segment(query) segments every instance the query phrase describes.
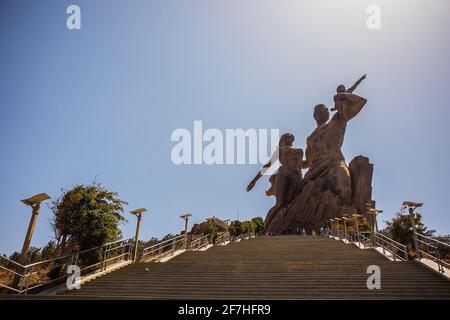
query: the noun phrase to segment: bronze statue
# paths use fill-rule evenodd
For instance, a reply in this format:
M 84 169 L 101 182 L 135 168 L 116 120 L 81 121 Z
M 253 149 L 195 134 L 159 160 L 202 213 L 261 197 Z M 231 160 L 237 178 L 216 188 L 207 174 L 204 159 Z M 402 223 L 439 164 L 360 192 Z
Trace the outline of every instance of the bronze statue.
M 371 183 L 373 166 L 369 163 L 367 158 L 360 156 L 355 158 L 350 164 L 350 171 L 341 150 L 348 122 L 358 114 L 366 104 L 367 100 L 352 93 L 366 76 L 364 75 L 353 86 L 346 90 L 344 85 L 337 87 L 337 93 L 334 97 L 335 106 L 332 110 L 338 111 L 330 118 L 330 111 L 323 103 L 315 106 L 313 116 L 316 122 L 317 126 L 307 139 L 305 154 L 306 159 L 298 170 L 301 177 L 301 167 L 309 169 L 298 185 L 294 182 L 293 186 L 286 186 L 291 180 L 284 179 L 276 183 L 277 189 L 280 184 L 280 190 L 276 190 L 277 203 L 269 212 L 266 219 L 266 233 L 289 233 L 293 230 L 304 228 L 309 232 L 325 227 L 327 218 L 356 212 L 355 206 L 359 213 L 363 213 L 362 203 L 371 200 Z M 285 194 L 286 190 L 295 190 L 296 195 Z M 252 182 L 248 187 L 252 188 Z M 349 172 L 352 171 L 353 178 Z M 275 214 L 281 210 L 280 214 Z
M 248 185 L 247 190 L 248 192 L 252 190 L 254 186 L 267 169 L 268 170 L 278 159 L 281 165 L 276 173 L 273 174 L 270 179 L 271 187 L 266 193 L 268 195 L 275 195 L 276 201 L 275 205 L 269 210 L 265 220 L 265 226 L 269 226 L 274 218 L 279 212 L 282 209 L 287 207 L 291 202 L 298 191 L 298 189 L 302 177 L 301 168 L 303 156 L 303 149 L 293 146 L 294 136 L 288 132 L 280 137 L 279 146 L 270 159 L 257 174 Z
M 353 92 L 366 77 L 368 75 L 364 75 L 359 79 L 348 89 L 343 85 L 342 84 L 338 86 L 336 90 L 337 94 L 341 93 L 345 93 L 345 92 L 349 93 L 353 93 Z M 335 99 L 334 101 L 335 103 L 335 107 L 330 110 L 332 111 L 337 111 L 338 109 L 339 103 L 340 102 Z
M 351 183 L 349 171 L 345 163 L 345 159 L 341 151 L 347 124 L 347 122 L 357 115 L 366 103 L 366 99 L 350 93 L 337 93 L 335 99 L 338 103 L 337 111 L 329 122 L 330 114 L 326 105 L 320 104 L 315 107 L 313 116 L 317 123 L 317 127 L 307 139 L 307 145 L 305 154 L 306 160 L 303 164 L 303 168 L 310 168 L 306 174 L 304 183 L 319 176 L 327 175 L 329 183 L 333 190 L 343 201 L 345 205 L 351 205 Z

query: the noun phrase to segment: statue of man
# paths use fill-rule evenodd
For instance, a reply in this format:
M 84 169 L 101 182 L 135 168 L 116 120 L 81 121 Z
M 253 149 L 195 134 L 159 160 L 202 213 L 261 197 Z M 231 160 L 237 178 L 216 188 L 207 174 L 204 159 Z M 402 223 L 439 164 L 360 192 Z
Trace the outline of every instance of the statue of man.
M 305 152 L 305 160 L 301 166 L 309 169 L 301 183 L 300 189 L 309 181 L 321 177 L 325 177 L 328 186 L 333 192 L 339 196 L 345 206 L 350 206 L 352 197 L 351 182 L 350 174 L 343 155 L 341 149 L 344 139 L 347 123 L 361 111 L 367 100 L 350 92 L 339 92 L 334 96 L 335 106 L 337 111 L 330 120 L 330 114 L 329 110 L 325 105 L 321 104 L 315 106 L 313 116 L 317 124 L 316 128 L 307 139 L 307 146 Z

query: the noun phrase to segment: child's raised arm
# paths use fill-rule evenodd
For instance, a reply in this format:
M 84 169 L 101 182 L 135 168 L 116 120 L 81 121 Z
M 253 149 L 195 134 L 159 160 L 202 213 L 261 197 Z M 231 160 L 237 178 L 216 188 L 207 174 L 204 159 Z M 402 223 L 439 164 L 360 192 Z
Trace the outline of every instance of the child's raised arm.
M 366 74 L 364 75 L 359 79 L 355 82 L 355 84 L 345 91 L 348 93 L 353 93 L 353 92 L 358 86 L 366 77 L 367 76 Z

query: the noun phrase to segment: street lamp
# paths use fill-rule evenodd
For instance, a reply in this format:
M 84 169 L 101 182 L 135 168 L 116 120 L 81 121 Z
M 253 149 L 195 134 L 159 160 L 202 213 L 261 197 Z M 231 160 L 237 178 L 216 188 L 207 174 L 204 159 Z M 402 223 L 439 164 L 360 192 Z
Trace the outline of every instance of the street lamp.
M 37 219 L 40 212 L 40 205 L 43 201 L 51 199 L 51 197 L 45 193 L 40 193 L 27 199 L 21 200 L 24 204 L 32 208 L 32 213 L 31 217 L 25 238 L 20 256 L 18 261 L 23 265 L 26 261 L 26 255 L 28 251 L 31 241 Z M 15 289 L 18 287 L 20 280 L 19 272 L 21 272 L 24 270 L 18 269 L 16 275 L 14 276 L 12 285 Z
M 342 218 L 336 217 L 333 219 L 336 221 L 337 233 L 337 237 L 340 237 L 340 225 L 339 221 L 343 219 L 340 219 Z
M 351 219 L 345 216 L 343 216 L 342 219 L 344 222 L 344 235 L 347 234 L 347 221 L 350 220 L 351 220 Z
M 361 214 L 352 214 L 352 218 L 354 219 L 354 229 L 356 233 L 359 245 L 361 245 L 359 230 L 359 226 L 358 219 L 364 216 L 360 215 Z
M 137 218 L 137 222 L 135 238 L 135 244 L 133 261 L 136 262 L 138 249 L 138 244 L 140 225 L 142 217 L 142 213 L 147 212 L 147 209 L 145 208 L 141 208 L 134 210 L 130 211 L 130 214 L 135 215 Z
M 419 203 L 408 201 L 404 201 L 402 205 L 406 207 L 408 207 L 409 214 L 413 231 L 413 238 L 416 254 L 416 258 L 418 259 L 422 258 L 420 256 L 420 251 L 418 241 L 416 223 L 415 225 L 414 212 L 416 208 L 422 207 L 423 203 Z
M 190 214 L 184 214 L 179 217 L 185 220 L 185 228 L 184 232 L 185 236 L 185 241 L 184 245 L 185 251 L 187 248 L 187 237 L 188 221 L 190 216 L 193 216 Z
M 37 218 L 40 212 L 40 205 L 43 201 L 51 199 L 51 197 L 45 193 L 40 193 L 27 199 L 21 200 L 24 204 L 30 206 L 32 209 L 32 215 L 29 224 L 25 239 L 23 245 L 20 258 L 20 263 L 24 264 L 27 251 L 28 251 L 31 241 L 35 226 Z
M 371 228 L 377 232 L 378 232 L 378 226 L 377 219 L 377 215 L 383 212 L 383 210 L 375 208 L 370 208 L 368 209 L 370 216 L 371 214 L 372 219 L 371 220 L 373 224 Z
M 334 234 L 333 225 L 334 220 L 335 219 L 331 218 L 329 219 L 331 228 L 329 229 L 331 229 L 331 233 L 334 238 Z

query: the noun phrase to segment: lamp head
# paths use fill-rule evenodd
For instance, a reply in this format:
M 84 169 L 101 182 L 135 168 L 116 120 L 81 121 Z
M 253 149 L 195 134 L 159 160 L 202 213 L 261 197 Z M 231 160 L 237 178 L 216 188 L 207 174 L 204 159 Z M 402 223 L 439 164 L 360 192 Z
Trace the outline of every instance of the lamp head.
M 368 201 L 366 204 L 366 208 L 369 210 L 371 208 L 375 208 L 375 201 L 371 200 L 372 201 Z
M 21 200 L 24 204 L 29 206 L 33 206 L 37 205 L 46 200 L 52 199 L 51 198 L 48 194 L 44 193 L 40 193 L 38 194 L 33 196 L 29 198 Z
M 193 215 L 190 214 L 184 214 L 179 217 L 182 218 L 186 220 L 191 216 Z
M 404 206 L 409 207 L 419 208 L 417 207 L 422 207 L 423 203 L 419 203 L 410 201 L 405 201 L 401 204 Z
M 383 210 L 381 209 L 374 208 L 370 208 L 369 211 L 370 214 L 378 214 L 383 212 Z
M 138 216 L 142 214 L 143 212 L 147 212 L 147 209 L 145 208 L 141 208 L 134 210 L 130 211 L 130 215 L 131 214 Z

